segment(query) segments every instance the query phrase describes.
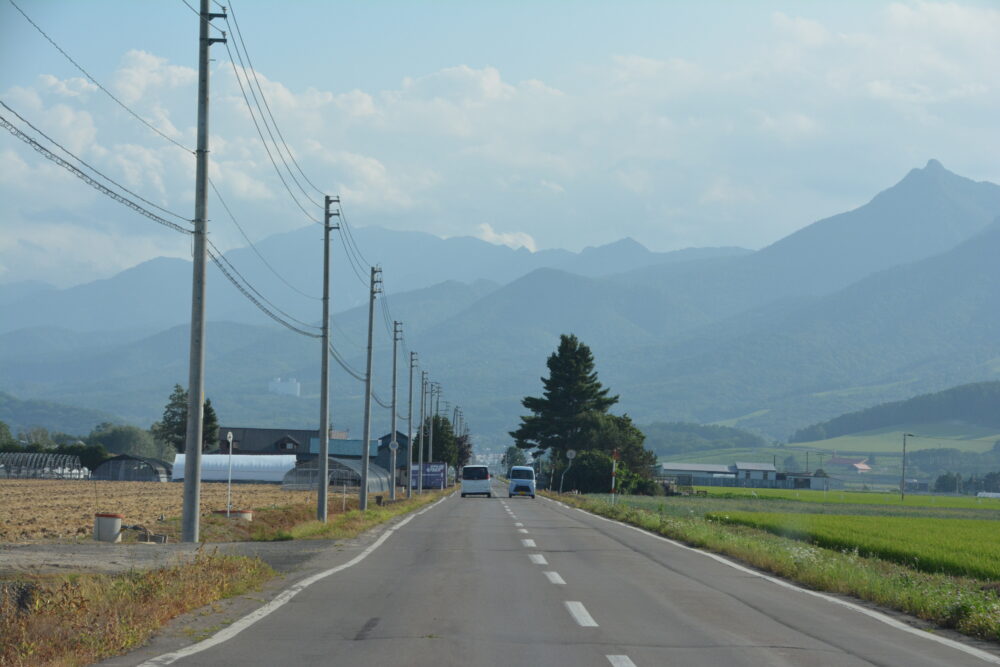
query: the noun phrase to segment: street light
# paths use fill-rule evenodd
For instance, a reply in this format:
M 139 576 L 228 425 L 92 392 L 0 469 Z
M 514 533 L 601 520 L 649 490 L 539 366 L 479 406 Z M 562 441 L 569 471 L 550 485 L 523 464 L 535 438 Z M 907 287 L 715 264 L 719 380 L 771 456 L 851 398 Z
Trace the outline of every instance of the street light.
M 228 460 L 228 471 L 227 494 L 227 518 L 229 518 L 232 507 L 231 499 L 232 465 L 233 433 L 229 430 L 226 437 L 228 444 L 229 453 Z
M 907 437 L 917 437 L 913 434 L 909 433 L 903 433 L 903 441 L 901 474 L 900 489 L 901 504 L 905 498 L 905 479 L 906 457 L 906 447 Z
M 560 495 L 563 493 L 563 488 L 565 475 L 568 471 L 572 465 L 573 460 L 576 455 L 576 451 L 572 449 L 568 449 L 566 453 L 566 457 L 569 462 L 566 469 L 563 472 L 561 478 L 559 491 Z

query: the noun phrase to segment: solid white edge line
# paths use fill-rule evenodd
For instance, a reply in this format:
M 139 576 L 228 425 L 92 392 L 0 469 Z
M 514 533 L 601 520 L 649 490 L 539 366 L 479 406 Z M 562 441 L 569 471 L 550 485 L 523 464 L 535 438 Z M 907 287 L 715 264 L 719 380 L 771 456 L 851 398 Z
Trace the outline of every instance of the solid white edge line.
M 868 609 L 854 603 L 820 592 L 803 588 L 790 582 L 767 575 L 731 561 L 725 557 L 686 545 L 675 540 L 658 535 L 638 527 L 595 514 L 547 498 L 545 499 L 567 509 L 574 509 L 589 516 L 634 530 L 649 537 L 666 542 L 682 549 L 703 555 L 744 573 L 761 578 L 774 584 L 828 601 L 863 614 L 890 626 L 908 633 L 960 651 L 989 663 L 1000 665 L 1000 657 L 951 639 L 939 636 L 910 626 L 880 612 Z
M 558 572 L 552 571 L 545 571 L 544 574 L 552 584 L 559 585 L 566 585 L 565 581 Z
M 542 565 L 547 565 L 548 563 L 543 554 L 529 554 L 529 557 L 533 564 Z
M 575 621 L 582 627 L 599 627 L 597 622 L 593 618 L 586 609 L 582 602 L 576 601 L 565 601 L 564 604 Z
M 635 663 L 626 655 L 606 655 L 606 657 L 613 667 L 636 667 Z
M 419 513 L 412 514 L 394 526 L 387 528 L 379 538 L 351 560 L 343 564 L 308 577 L 281 592 L 273 599 L 261 607 L 231 624 L 205 640 L 179 650 L 161 655 L 141 663 L 140 667 L 151 667 L 171 664 L 176 661 L 211 648 L 232 638 L 255 623 L 278 609 L 307 587 L 327 577 L 349 568 L 362 561 L 386 541 L 390 535 L 404 526 L 414 518 L 444 501 L 448 496 L 430 505 Z

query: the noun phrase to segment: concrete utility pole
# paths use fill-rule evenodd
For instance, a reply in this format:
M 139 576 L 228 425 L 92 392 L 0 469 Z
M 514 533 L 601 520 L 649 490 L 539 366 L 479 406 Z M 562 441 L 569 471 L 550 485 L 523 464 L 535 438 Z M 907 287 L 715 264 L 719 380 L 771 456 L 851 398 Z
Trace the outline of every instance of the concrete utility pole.
M 427 386 L 427 371 L 421 371 L 421 387 L 420 410 L 419 441 L 420 445 L 419 449 L 418 472 L 418 493 L 422 494 L 423 490 L 424 441 L 425 433 L 425 413 Z
M 213 38 L 209 36 L 210 21 L 215 18 L 225 18 L 225 13 L 210 13 L 210 0 L 201 0 L 199 28 L 199 75 L 197 113 L 196 177 L 193 262 L 192 305 L 189 362 L 188 405 L 185 446 L 185 468 L 182 521 L 182 541 L 187 542 L 199 542 L 201 461 L 203 429 L 205 321 L 205 281 L 206 267 L 209 107 L 209 49 L 214 42 L 225 42 L 225 38 Z
M 329 455 L 329 370 L 330 348 L 329 310 L 330 242 L 331 230 L 340 229 L 339 224 L 331 225 L 331 219 L 339 215 L 339 211 L 331 211 L 331 205 L 340 201 L 338 197 L 325 196 L 324 227 L 324 262 L 323 277 L 321 391 L 319 438 L 319 469 L 317 497 L 317 520 L 326 523 L 328 516 Z
M 402 323 L 394 320 L 393 325 L 393 360 L 392 367 L 391 434 L 390 438 L 391 462 L 391 475 L 390 500 L 396 500 L 396 478 L 397 472 L 396 465 L 398 445 L 396 434 L 397 434 L 397 427 L 396 423 L 397 415 L 397 344 L 401 338 L 401 332 Z
M 417 362 L 417 353 L 411 350 L 410 355 L 409 371 L 408 394 L 408 415 L 407 420 L 408 424 L 407 439 L 408 460 L 407 465 L 407 486 L 406 497 L 411 499 L 413 484 L 412 476 L 413 462 L 413 434 L 412 423 L 413 401 L 413 372 Z
M 902 462 L 901 467 L 900 496 L 901 504 L 905 499 L 905 481 L 906 459 L 906 449 L 907 437 L 915 437 L 914 434 L 904 433 L 903 436 Z
M 372 374 L 374 305 L 376 296 L 381 290 L 381 267 L 371 267 L 370 288 L 370 297 L 368 327 L 367 361 L 366 370 L 363 431 L 361 487 L 359 491 L 359 509 L 363 511 L 367 510 L 369 461 L 371 426 Z
M 434 423 L 437 413 L 434 409 L 434 402 L 435 392 L 440 392 L 440 385 L 436 382 L 430 382 L 430 388 L 428 410 L 430 414 L 429 434 L 428 445 L 428 454 L 429 462 L 433 462 L 434 427 Z

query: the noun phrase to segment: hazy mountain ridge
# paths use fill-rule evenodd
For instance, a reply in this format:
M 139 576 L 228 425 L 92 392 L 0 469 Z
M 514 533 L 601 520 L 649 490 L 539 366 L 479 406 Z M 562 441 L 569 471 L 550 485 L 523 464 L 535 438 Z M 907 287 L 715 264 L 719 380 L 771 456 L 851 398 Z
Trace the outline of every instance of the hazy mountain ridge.
M 402 293 L 393 275 L 407 275 L 400 266 L 387 273 L 393 316 L 404 321 L 407 342 L 451 399 L 460 402 L 476 431 L 499 443 L 521 413 L 520 397 L 538 394 L 545 361 L 563 332 L 573 332 L 593 348 L 602 381 L 623 399 L 620 407 L 641 423 L 657 421 L 728 422 L 782 439 L 801 426 L 876 403 L 973 381 L 995 379 L 1000 373 L 1000 304 L 993 286 L 1000 282 L 1000 223 L 989 224 L 1000 212 L 1000 187 L 955 176 L 933 161 L 858 209 L 820 221 L 754 254 L 729 249 L 680 251 L 643 267 L 651 252 L 628 240 L 575 254 L 556 251 L 535 253 L 575 271 L 549 266 L 523 271 L 533 254 L 494 246 L 486 250 L 482 273 L 498 270 L 488 257 L 509 257 L 512 281 L 450 282 Z M 0 355 L 0 374 L 8 391 L 97 407 L 122 406 L 121 414 L 147 421 L 157 417 L 172 383 L 186 381 L 186 326 L 179 326 L 161 341 L 155 337 L 87 356 L 82 349 L 68 365 L 37 358 L 17 360 Z M 295 375 L 311 398 L 319 376 L 314 342 L 273 327 L 247 327 L 243 334 L 229 336 L 214 322 L 209 332 L 208 392 L 226 420 L 288 425 L 316 422 L 316 400 L 267 395 L 265 382 L 273 375 Z M 362 368 L 366 305 L 339 313 L 334 319 L 333 341 L 356 370 Z M 333 423 L 358 428 L 361 385 L 339 371 L 333 384 Z M 421 255 L 424 242 L 435 248 L 477 248 L 482 242 L 471 238 L 440 241 L 421 233 L 402 234 L 413 255 L 439 270 L 459 270 Z M 390 349 L 386 332 L 379 330 L 375 366 L 377 393 L 387 397 Z

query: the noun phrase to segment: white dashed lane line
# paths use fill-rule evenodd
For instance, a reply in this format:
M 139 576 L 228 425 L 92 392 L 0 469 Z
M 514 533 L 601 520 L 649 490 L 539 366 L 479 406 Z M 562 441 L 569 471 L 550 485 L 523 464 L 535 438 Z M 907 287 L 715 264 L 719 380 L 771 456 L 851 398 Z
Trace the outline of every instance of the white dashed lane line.
M 536 544 L 534 540 L 532 539 L 522 539 L 521 541 L 523 546 L 527 548 L 535 548 Z
M 544 574 L 552 584 L 561 585 L 566 585 L 565 581 L 557 572 L 553 571 L 545 571 Z
M 516 522 L 515 525 L 517 527 L 523 527 L 523 523 L 519 522 Z
M 567 609 L 575 621 L 582 627 L 598 627 L 598 624 L 589 613 L 584 606 L 582 602 L 576 601 L 565 601 L 564 603 Z
M 626 655 L 605 655 L 613 667 L 636 667 L 635 663 Z
M 519 528 L 518 531 L 520 533 L 524 534 L 528 534 L 529 531 L 527 529 L 523 528 Z
M 543 554 L 530 554 L 529 557 L 532 563 L 538 565 L 547 565 L 548 563 Z

